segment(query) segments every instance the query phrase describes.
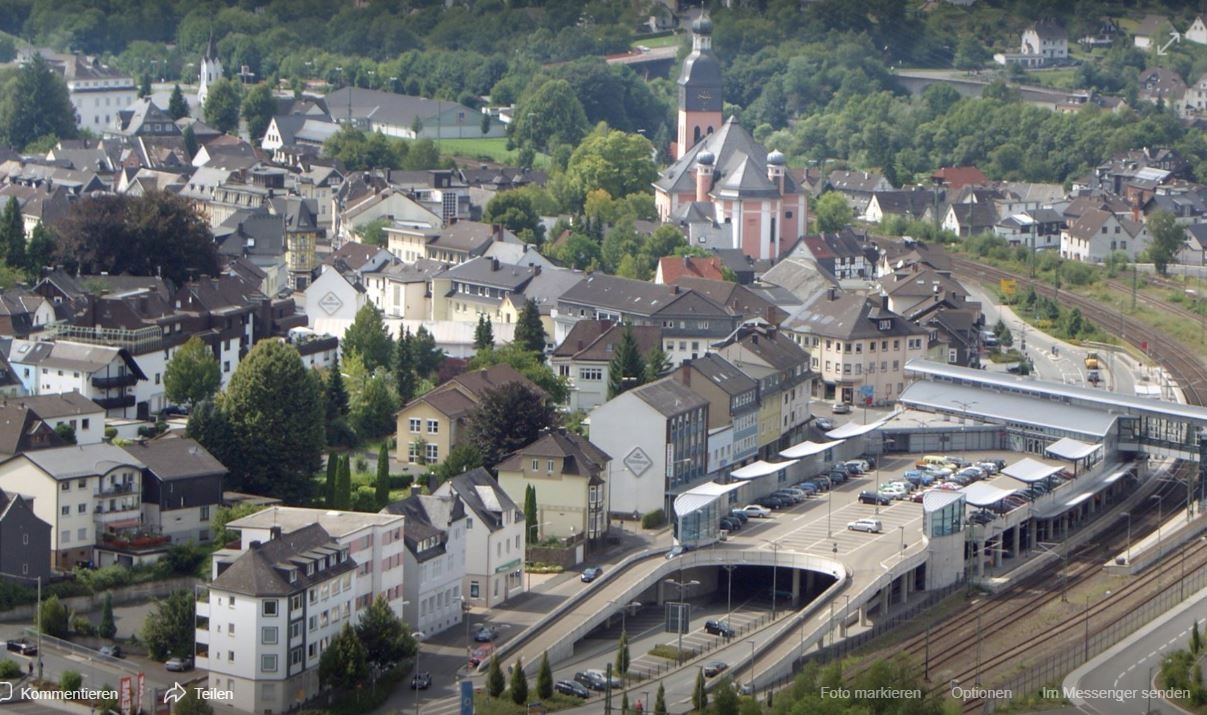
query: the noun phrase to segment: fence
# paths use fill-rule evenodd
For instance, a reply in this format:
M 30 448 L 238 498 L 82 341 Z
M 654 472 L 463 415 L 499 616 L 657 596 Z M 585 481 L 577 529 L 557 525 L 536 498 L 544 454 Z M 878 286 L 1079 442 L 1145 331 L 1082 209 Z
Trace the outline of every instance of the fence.
M 1200 570 L 1172 580 L 1171 584 L 1154 597 L 1103 627 L 1038 663 L 1019 675 L 1000 684 L 995 684 L 990 690 L 1008 691 L 1018 698 L 1035 693 L 1045 686 L 1053 684 L 1081 665 L 1125 638 L 1193 593 L 1207 585 L 1207 571 Z M 991 712 L 1010 701 L 1005 699 L 987 700 L 987 710 Z

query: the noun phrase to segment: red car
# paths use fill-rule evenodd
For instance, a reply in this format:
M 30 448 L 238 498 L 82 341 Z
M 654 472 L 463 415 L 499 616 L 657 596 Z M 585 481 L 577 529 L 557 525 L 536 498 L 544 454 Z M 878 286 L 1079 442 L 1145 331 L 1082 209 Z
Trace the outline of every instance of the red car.
M 476 667 L 486 660 L 490 658 L 494 648 L 493 643 L 488 643 L 473 650 L 469 658 L 469 663 L 471 667 Z

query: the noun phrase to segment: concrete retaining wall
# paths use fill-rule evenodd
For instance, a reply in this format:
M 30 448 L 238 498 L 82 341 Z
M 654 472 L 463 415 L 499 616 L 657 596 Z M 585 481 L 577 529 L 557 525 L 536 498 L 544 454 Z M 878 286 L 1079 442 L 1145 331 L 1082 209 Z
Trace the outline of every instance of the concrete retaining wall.
M 145 602 L 151 600 L 164 597 L 177 590 L 187 590 L 192 591 L 198 580 L 192 577 L 177 577 L 175 578 L 132 585 L 118 588 L 109 591 L 114 606 Z M 61 600 L 69 610 L 82 614 L 101 610 L 104 598 L 104 592 L 89 596 L 77 596 Z M 36 603 L 16 607 L 0 613 L 0 622 L 34 622 Z M 44 589 L 43 597 L 47 596 Z

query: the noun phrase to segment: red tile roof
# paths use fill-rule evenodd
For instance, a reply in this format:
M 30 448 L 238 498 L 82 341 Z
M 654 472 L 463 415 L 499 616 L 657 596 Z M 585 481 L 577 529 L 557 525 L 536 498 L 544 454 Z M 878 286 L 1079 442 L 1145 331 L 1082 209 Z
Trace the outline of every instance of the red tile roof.
M 689 276 L 720 281 L 724 280 L 721 260 L 715 256 L 706 258 L 686 256 L 667 256 L 660 259 L 659 264 L 663 284 L 670 285 L 676 283 L 680 277 Z
M 985 185 L 990 181 L 976 166 L 963 166 L 961 167 L 945 167 L 935 172 L 931 178 L 939 180 L 948 187 L 957 191 L 968 185 Z

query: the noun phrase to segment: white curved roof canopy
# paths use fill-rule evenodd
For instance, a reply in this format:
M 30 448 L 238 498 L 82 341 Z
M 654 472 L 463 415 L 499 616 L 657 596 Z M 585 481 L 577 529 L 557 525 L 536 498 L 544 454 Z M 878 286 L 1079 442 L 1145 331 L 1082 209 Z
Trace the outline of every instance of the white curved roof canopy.
M 771 463 L 760 460 L 735 470 L 730 475 L 731 478 L 741 480 L 748 480 L 776 473 L 780 470 L 795 464 L 798 460 L 792 460 L 776 463 Z
M 818 454 L 843 443 L 844 440 L 839 439 L 820 443 L 807 440 L 794 445 L 780 452 L 779 456 L 790 459 L 798 459 Z
M 1069 460 L 1079 460 L 1090 456 L 1099 449 L 1101 445 L 1087 443 L 1070 438 L 1063 438 L 1046 448 L 1046 454 L 1053 457 Z
M 1002 469 L 1002 474 L 1026 482 L 1037 482 L 1056 474 L 1063 469 L 1059 466 L 1052 466 L 1030 458 L 1025 458 Z

